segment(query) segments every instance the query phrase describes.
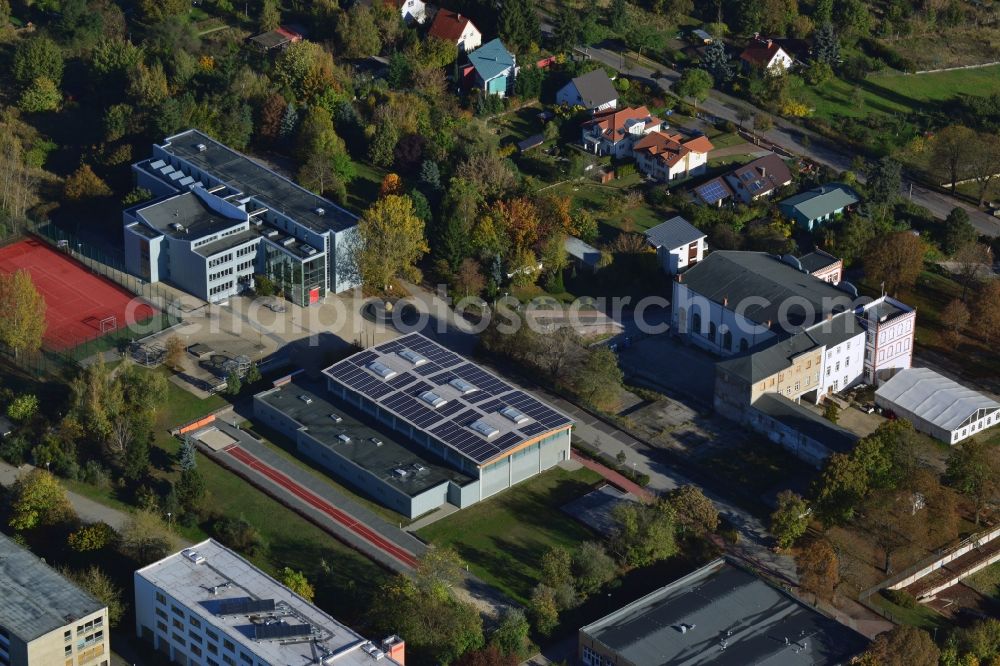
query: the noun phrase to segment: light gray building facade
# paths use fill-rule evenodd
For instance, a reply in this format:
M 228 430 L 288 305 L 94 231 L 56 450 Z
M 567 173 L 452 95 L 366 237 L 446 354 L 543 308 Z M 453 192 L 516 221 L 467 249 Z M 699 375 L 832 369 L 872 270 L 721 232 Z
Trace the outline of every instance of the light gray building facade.
M 320 301 L 329 293 L 339 293 L 360 284 L 352 256 L 357 239 L 357 217 L 195 129 L 166 138 L 163 144 L 154 145 L 152 157 L 132 165 L 137 186 L 149 190 L 156 198 L 123 211 L 126 266 L 129 272 L 151 282 L 166 281 L 206 301 L 219 302 L 253 288 L 255 276 L 266 275 L 289 300 L 303 307 Z

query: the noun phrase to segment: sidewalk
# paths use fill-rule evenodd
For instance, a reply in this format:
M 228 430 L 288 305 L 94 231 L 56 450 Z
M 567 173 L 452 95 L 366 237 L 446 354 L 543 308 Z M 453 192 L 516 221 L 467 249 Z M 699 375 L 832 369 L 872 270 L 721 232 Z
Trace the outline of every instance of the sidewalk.
M 648 501 L 655 499 L 655 495 L 644 488 L 633 482 L 621 474 L 599 463 L 579 454 L 575 450 L 571 454 L 572 459 L 578 462 L 589 469 L 599 474 L 612 484 L 624 491 L 632 494 L 641 499 Z
M 125 525 L 129 518 L 129 513 L 106 506 L 76 493 L 67 490 L 67 497 L 79 518 L 86 523 L 105 522 L 116 530 L 120 530 Z M 9 486 L 15 482 L 18 477 L 31 471 L 34 467 L 27 464 L 17 468 L 5 462 L 0 461 L 0 485 Z

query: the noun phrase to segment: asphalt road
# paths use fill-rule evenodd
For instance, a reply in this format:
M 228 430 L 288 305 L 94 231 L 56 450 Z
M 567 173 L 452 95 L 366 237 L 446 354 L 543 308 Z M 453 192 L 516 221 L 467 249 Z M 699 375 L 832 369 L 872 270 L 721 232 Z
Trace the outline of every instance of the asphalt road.
M 794 124 L 782 118 L 768 114 L 773 118 L 774 128 L 756 135 L 796 155 L 805 157 L 839 171 L 850 170 L 853 156 L 838 150 L 825 138 L 806 128 Z M 932 212 L 937 217 L 943 220 L 954 207 L 964 208 L 969 214 L 970 220 L 980 233 L 991 236 L 1000 236 L 1000 220 L 964 202 L 904 180 L 902 190 L 903 195 Z M 657 85 L 664 91 L 671 91 L 671 87 L 681 76 L 680 72 L 660 64 L 654 67 L 636 63 L 634 58 L 624 58 L 620 52 L 594 46 L 578 48 L 580 52 L 630 77 L 645 79 Z M 708 98 L 697 106 L 700 112 L 739 124 L 736 111 L 740 108 L 746 108 L 753 112 L 761 111 L 749 103 L 712 89 Z

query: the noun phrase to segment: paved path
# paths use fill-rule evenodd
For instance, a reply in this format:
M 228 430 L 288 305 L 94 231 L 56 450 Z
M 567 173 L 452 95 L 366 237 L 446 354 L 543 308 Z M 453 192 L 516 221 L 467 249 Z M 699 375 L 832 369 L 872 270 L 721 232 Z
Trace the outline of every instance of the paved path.
M 760 137 L 789 151 L 830 167 L 838 171 L 851 170 L 853 156 L 840 151 L 824 137 L 808 129 L 766 112 L 761 112 L 773 118 L 773 129 L 755 134 Z M 933 191 L 905 180 L 901 191 L 914 202 L 928 209 L 939 219 L 944 219 L 953 208 L 958 207 L 967 211 L 973 224 L 981 233 L 992 236 L 1000 236 L 1000 220 L 987 214 L 976 207 L 944 194 Z M 624 57 L 620 52 L 598 47 L 590 46 L 577 49 L 582 53 L 628 76 L 648 80 L 665 91 L 671 91 L 672 85 L 680 79 L 682 73 L 659 63 L 639 64 L 634 56 Z M 731 96 L 713 89 L 708 98 L 697 106 L 700 112 L 739 124 L 736 110 L 743 108 L 753 111 L 760 111 L 749 102 Z
M 571 455 L 573 460 L 577 461 L 585 467 L 599 474 L 613 485 L 642 499 L 651 500 L 656 496 L 614 470 L 593 460 L 581 455 L 574 450 Z
M 99 503 L 71 491 L 67 491 L 67 498 L 81 521 L 87 523 L 104 522 L 119 531 L 129 519 L 129 514 L 125 512 Z M 0 461 L 0 485 L 9 486 L 16 481 L 18 477 L 31 471 L 35 467 L 26 464 L 19 467 L 15 467 L 4 462 Z
M 220 451 L 213 451 L 202 445 L 202 451 L 227 468 L 245 479 L 280 502 L 304 516 L 349 545 L 396 571 L 410 571 L 416 567 L 417 560 L 426 550 L 426 546 L 411 535 L 386 522 L 321 479 L 282 457 L 244 431 L 223 422 L 217 422 L 212 425 L 238 441 Z

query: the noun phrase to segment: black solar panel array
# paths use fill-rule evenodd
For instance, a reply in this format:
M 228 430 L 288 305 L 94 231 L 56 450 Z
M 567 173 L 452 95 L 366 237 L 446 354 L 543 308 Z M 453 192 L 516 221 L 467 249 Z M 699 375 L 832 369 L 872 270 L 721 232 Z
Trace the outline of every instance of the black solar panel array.
M 257 613 L 274 612 L 275 608 L 275 601 L 272 599 L 265 599 L 255 600 L 247 597 L 245 598 L 233 599 L 221 601 L 219 605 L 218 615 L 248 615 Z
M 276 622 L 269 624 L 254 624 L 254 636 L 256 640 L 280 640 L 310 636 L 312 633 L 312 627 L 308 624 L 292 625 L 281 622 Z
M 460 356 L 417 334 L 411 334 L 353 356 L 327 370 L 329 376 L 364 395 L 418 428 L 429 432 L 449 446 L 480 465 L 525 441 L 542 433 L 570 425 L 571 420 L 522 391 L 516 390 L 510 385 Z M 427 360 L 387 381 L 383 380 L 365 367 L 372 361 L 405 350 L 416 352 Z M 494 415 L 492 420 L 506 424 L 492 440 L 470 428 L 471 424 L 487 415 Z M 508 406 L 516 408 L 529 418 L 525 423 L 508 423 L 495 413 Z M 472 385 L 475 389 L 456 398 L 453 386 L 439 391 L 456 377 Z M 420 394 L 430 389 L 448 401 L 436 409 L 419 398 Z M 384 363 L 400 369 L 394 359 L 385 358 Z

